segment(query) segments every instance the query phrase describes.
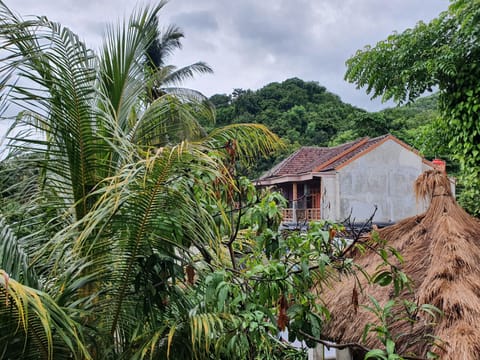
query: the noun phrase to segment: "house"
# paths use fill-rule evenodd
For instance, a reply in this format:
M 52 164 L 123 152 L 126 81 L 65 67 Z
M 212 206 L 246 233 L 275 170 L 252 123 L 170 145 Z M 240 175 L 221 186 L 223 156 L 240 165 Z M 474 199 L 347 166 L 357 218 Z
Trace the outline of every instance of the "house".
M 429 359 L 429 351 L 435 352 L 440 360 L 479 360 L 480 348 L 480 277 L 480 221 L 466 213 L 456 202 L 451 191 L 451 182 L 442 171 L 431 170 L 421 174 L 415 183 L 416 194 L 430 203 L 426 211 L 421 214 L 407 218 L 395 224 L 378 230 L 378 236 L 402 254 L 404 261 L 396 266 L 410 278 L 411 289 L 400 292 L 400 301 L 407 301 L 420 307 L 424 304 L 430 304 L 440 310 L 433 319 L 428 312 L 416 311 L 412 317 L 397 313 L 395 321 L 389 319 L 389 334 L 396 340 L 395 347 L 400 353 L 416 359 Z M 383 307 L 392 297 L 392 287 L 369 283 L 364 274 L 371 276 L 377 272 L 383 261 L 371 248 L 364 252 L 353 252 L 349 254 L 363 269 L 362 274 L 338 274 L 338 278 L 321 294 L 322 302 L 330 311 L 330 318 L 322 327 L 322 338 L 340 344 L 360 344 L 369 349 L 382 347 L 377 334 L 370 332 L 365 338 L 364 331 L 367 324 L 378 324 L 378 317 L 362 305 L 372 306 L 370 295 Z M 364 359 L 365 353 L 361 348 L 343 350 L 336 359 Z M 351 294 L 360 288 L 354 302 Z M 394 255 L 389 255 L 389 262 L 395 262 Z M 324 359 L 321 355 L 311 359 Z
M 415 150 L 394 136 L 388 134 L 374 138 L 364 137 L 351 142 L 334 147 L 303 147 L 261 176 L 255 183 L 259 186 L 273 186 L 282 192 L 289 202 L 288 208 L 284 210 L 284 223 L 296 223 L 324 219 L 338 222 L 350 217 L 357 222 L 362 222 L 368 219 L 378 207 L 373 220 L 376 224 L 389 224 L 424 211 L 426 206 L 416 202 L 412 184 L 423 171 L 435 168 L 436 164 L 425 159 Z M 444 170 L 445 163 L 440 160 L 435 160 Z M 451 188 L 454 192 L 454 183 Z

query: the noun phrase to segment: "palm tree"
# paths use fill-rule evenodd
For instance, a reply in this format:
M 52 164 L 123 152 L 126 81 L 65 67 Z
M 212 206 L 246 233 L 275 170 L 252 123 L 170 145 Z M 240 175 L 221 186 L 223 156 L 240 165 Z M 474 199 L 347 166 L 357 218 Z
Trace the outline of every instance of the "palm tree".
M 235 125 L 207 134 L 203 133 L 198 121 L 199 117 L 212 115 L 211 108 L 197 92 L 177 91 L 165 87 L 197 72 L 208 72 L 209 68 L 201 62 L 177 71 L 164 64 L 165 55 L 178 48 L 181 32 L 171 26 L 159 40 L 157 15 L 166 3 L 162 1 L 155 6 L 135 11 L 124 25 L 108 29 L 103 49 L 99 56 L 93 53 L 68 29 L 43 17 L 23 21 L 0 1 L 0 37 L 4 56 L 1 69 L 2 99 L 15 102 L 22 110 L 15 116 L 10 145 L 10 156 L 4 161 L 17 169 L 38 169 L 34 176 L 16 184 L 20 217 L 12 217 L 9 212 L 0 215 L 0 353 L 7 358 L 94 358 L 142 358 L 152 353 L 143 346 L 149 336 L 151 345 L 160 346 L 171 339 L 166 308 L 175 303 L 185 314 L 189 307 L 183 295 L 183 268 L 197 252 L 209 262 L 221 240 L 218 221 L 202 205 L 201 196 L 216 202 L 214 183 L 233 183 L 224 161 L 230 157 L 224 146 L 235 140 L 237 156 L 248 161 L 273 149 L 279 140 L 264 127 L 253 125 Z M 28 183 L 30 196 L 25 199 L 26 189 L 21 187 Z M 154 58 L 155 48 L 161 56 Z
M 168 57 L 176 50 L 181 49 L 182 45 L 180 40 L 185 36 L 182 30 L 176 26 L 170 24 L 163 32 L 159 31 L 147 50 L 147 54 L 146 67 L 154 74 L 151 85 L 150 92 L 152 99 L 158 98 L 166 93 L 174 93 L 186 96 L 191 96 L 206 100 L 202 94 L 194 90 L 177 87 L 185 80 L 190 79 L 196 74 L 206 74 L 214 72 L 205 62 L 198 62 L 178 69 L 173 65 L 166 64 Z M 156 28 L 159 29 L 158 22 L 156 18 L 157 24 Z

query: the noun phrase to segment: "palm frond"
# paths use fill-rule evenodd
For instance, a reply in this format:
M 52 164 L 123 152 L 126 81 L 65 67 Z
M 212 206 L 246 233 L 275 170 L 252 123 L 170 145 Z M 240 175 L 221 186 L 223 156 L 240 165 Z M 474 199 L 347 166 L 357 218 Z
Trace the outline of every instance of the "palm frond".
M 234 124 L 213 130 L 206 138 L 202 140 L 205 145 L 217 149 L 226 149 L 228 156 L 240 161 L 246 165 L 256 162 L 259 156 L 268 156 L 275 150 L 284 146 L 280 138 L 269 130 L 265 126 L 258 124 Z
M 95 303 L 95 316 L 89 320 L 110 325 L 110 334 L 119 350 L 128 347 L 132 336 L 130 330 L 137 322 L 138 304 L 146 299 L 135 291 L 134 281 L 142 271 L 142 261 L 153 256 L 166 259 L 175 267 L 181 267 L 178 273 L 170 271 L 165 283 L 167 288 L 179 281 L 184 281 L 182 268 L 189 260 L 190 255 L 189 247 L 193 245 L 203 252 L 203 248 L 214 249 L 219 246 L 221 236 L 217 233 L 213 218 L 195 199 L 193 187 L 200 173 L 212 178 L 222 177 L 222 164 L 206 154 L 208 149 L 201 146 L 184 143 L 172 148 L 164 148 L 146 159 L 119 169 L 117 176 L 108 180 L 109 184 L 99 187 L 96 192 L 97 205 L 80 221 L 61 232 L 45 248 L 47 253 L 56 258 L 56 264 L 50 275 L 50 281 L 56 283 L 51 287 L 56 289 L 57 301 L 66 306 L 72 306 L 72 301 L 86 308 L 88 303 Z
M 98 154 L 104 146 L 95 135 L 95 112 L 90 106 L 95 96 L 93 85 L 96 77 L 94 56 L 77 37 L 69 30 L 44 18 L 25 21 L 12 16 L 4 18 L 0 28 L 0 34 L 9 45 L 8 51 L 19 55 L 17 61 L 10 61 L 4 70 L 9 71 L 14 67 L 19 77 L 26 80 L 11 85 L 13 99 L 24 111 L 17 116 L 15 128 L 26 126 L 27 131 L 13 135 L 13 145 L 23 149 L 27 148 L 40 155 L 36 158 L 44 160 L 36 166 L 43 166 L 45 175 L 54 174 L 55 180 L 53 186 L 75 202 L 77 217 L 83 217 L 89 205 L 82 201 L 96 183 L 96 174 L 105 164 L 99 163 Z M 35 129 L 42 137 L 30 138 L 28 129 Z M 24 85 L 26 83 L 35 85 L 31 87 Z M 4 14 L 9 12 L 2 7 Z M 55 161 L 44 161 L 52 158 Z
M 162 90 L 164 94 L 175 95 L 184 102 L 203 103 L 207 104 L 211 109 L 209 110 L 213 115 L 212 119 L 214 119 L 214 105 L 209 102 L 208 98 L 199 91 L 187 88 L 179 87 L 163 87 Z
M 114 307 L 114 316 L 112 324 L 112 334 L 116 326 L 121 312 L 122 304 L 126 296 L 137 257 L 141 254 L 149 253 L 151 249 L 175 258 L 177 253 L 176 247 L 189 247 L 192 243 L 212 245 L 219 240 L 219 236 L 214 231 L 213 220 L 194 200 L 192 189 L 194 175 L 197 171 L 218 173 L 218 165 L 202 152 L 185 144 L 168 149 L 163 149 L 143 164 L 142 177 L 138 177 L 122 191 L 129 197 L 117 202 L 123 205 L 119 212 L 116 225 L 121 235 L 119 249 L 128 255 L 126 263 L 118 268 L 121 283 Z
M 99 86 L 103 99 L 103 110 L 122 132 L 127 133 L 131 125 L 130 116 L 132 111 L 139 103 L 139 99 L 144 98 L 145 90 L 145 85 L 147 81 L 144 63 L 149 48 L 155 39 L 158 24 L 157 17 L 158 13 L 165 4 L 162 0 L 158 5 L 151 8 L 146 8 L 142 11 L 135 11 L 130 17 L 128 24 L 108 28 L 105 42 L 100 58 L 100 82 Z
M 184 36 L 183 31 L 178 27 L 174 25 L 171 25 L 162 30 L 159 29 L 157 23 L 157 33 L 154 40 L 148 49 L 147 54 L 152 68 L 163 68 L 166 64 L 166 59 L 176 50 L 181 48 L 181 40 Z
M 195 75 L 208 74 L 212 74 L 213 72 L 212 68 L 204 62 L 196 62 L 196 63 L 177 69 L 172 69 L 167 73 L 162 73 L 160 78 L 160 82 L 162 87 L 166 87 L 174 85 L 181 85 L 184 81 L 192 79 Z
M 197 140 L 205 135 L 205 133 L 198 120 L 200 118 L 211 118 L 212 114 L 212 109 L 208 103 L 190 101 L 186 103 L 182 99 L 175 95 L 165 94 L 154 101 L 138 121 L 131 135 L 131 141 L 141 146 L 154 147 L 160 147 L 168 145 L 176 144 L 183 140 Z
M 38 286 L 38 280 L 34 270 L 30 267 L 29 260 L 27 255 L 22 247 L 21 243 L 7 223 L 6 219 L 0 213 L 0 269 L 3 269 L 7 273 L 14 278 L 21 280 L 24 284 L 32 286 Z
M 1 352 L 8 358 L 30 358 L 53 359 L 55 353 L 55 359 L 65 359 L 73 357 L 76 359 L 91 358 L 81 338 L 78 324 L 46 294 L 21 284 L 11 278 L 4 270 L 0 270 L 0 344 Z

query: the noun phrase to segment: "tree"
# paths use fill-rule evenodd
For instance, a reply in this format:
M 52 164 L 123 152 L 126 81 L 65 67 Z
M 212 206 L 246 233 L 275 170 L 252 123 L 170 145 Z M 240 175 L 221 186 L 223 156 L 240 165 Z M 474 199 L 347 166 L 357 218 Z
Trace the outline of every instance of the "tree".
M 171 330 L 168 316 L 179 316 L 164 309 L 183 309 L 182 317 L 190 310 L 185 296 L 184 267 L 191 262 L 194 247 L 207 264 L 212 261 L 214 251 L 221 241 L 219 230 L 223 217 L 213 217 L 194 193 L 202 189 L 203 197 L 215 202 L 215 184 L 234 187 L 225 164 L 234 146 L 236 156 L 247 161 L 272 150 L 279 139 L 263 127 L 256 125 L 230 126 L 205 135 L 197 120 L 211 111 L 200 96 L 185 97 L 177 92 L 164 91 L 151 98 L 151 89 L 158 90 L 165 81 L 157 82 L 165 64 L 157 60 L 152 66 L 152 47 L 158 37 L 157 15 L 166 2 L 135 11 L 123 26 L 109 28 L 102 52 L 97 56 L 68 29 L 43 17 L 23 20 L 0 2 L 0 39 L 2 48 L 1 91 L 2 100 L 17 103 L 21 108 L 10 131 L 9 157 L 3 161 L 8 172 L 13 165 L 17 174 L 33 174 L 2 192 L 2 204 L 21 206 L 22 217 L 0 214 L 0 353 L 7 358 L 67 358 L 90 359 L 146 357 L 148 353 L 138 350 L 144 342 L 156 340 L 165 345 Z M 8 211 L 9 206 L 2 206 L 0 212 Z M 190 339 L 184 339 L 184 345 L 191 344 Z
M 276 338 L 277 329 L 289 326 L 291 334 L 311 343 L 318 340 L 321 321 L 329 315 L 309 289 L 325 281 L 338 269 L 348 271 L 354 267 L 345 252 L 353 246 L 335 236 L 337 228 L 330 224 L 317 224 L 307 236 L 296 232 L 285 236 L 278 231 L 280 195 L 259 192 L 237 171 L 278 147 L 279 138 L 260 125 L 233 124 L 204 134 L 196 118 L 203 115 L 202 103 L 165 92 L 152 100 L 149 85 L 157 77 L 146 65 L 149 49 L 157 34 L 157 16 L 163 3 L 134 12 L 124 26 L 109 30 L 103 50 L 97 57 L 71 31 L 42 17 L 23 21 L 0 2 L 0 38 L 2 45 L 1 95 L 6 102 L 15 101 L 21 108 L 11 133 L 10 154 L 1 167 L 23 176 L 2 192 L 1 202 L 22 207 L 14 216 L 3 205 L 0 210 L 0 352 L 5 358 L 75 359 L 214 358 L 284 358 L 287 353 L 298 358 L 298 354 Z
M 217 105 L 217 125 L 248 122 L 262 124 L 266 126 L 290 145 L 289 151 L 295 151 L 300 145 L 326 146 L 331 138 L 353 126 L 349 119 L 365 112 L 341 101 L 339 97 L 327 91 L 324 87 L 313 81 L 308 82 L 297 78 L 291 78 L 280 83 L 276 82 L 268 84 L 257 91 L 239 89 L 235 89 L 231 95 L 214 95 L 209 99 Z M 275 160 L 279 160 L 290 154 L 287 152 L 277 152 L 272 159 L 260 159 L 249 172 L 249 176 L 257 177 L 264 171 L 272 167 Z
M 199 92 L 191 89 L 179 88 L 178 85 L 184 81 L 191 78 L 196 74 L 204 74 L 213 72 L 211 68 L 205 62 L 197 62 L 178 69 L 174 66 L 166 63 L 169 56 L 176 50 L 181 49 L 181 40 L 184 36 L 182 30 L 176 26 L 171 25 L 162 31 L 160 30 L 157 18 L 154 18 L 152 26 L 157 31 L 146 52 L 146 66 L 152 73 L 152 81 L 149 85 L 150 98 L 155 99 L 166 93 L 172 93 L 186 97 L 192 97 L 204 100 L 208 100 Z
M 464 206 L 471 212 L 478 215 L 480 210 L 480 121 L 480 31 L 478 24 L 480 20 L 480 2 L 476 0 L 454 0 L 447 11 L 443 12 L 428 24 L 420 22 L 412 29 L 408 29 L 401 33 L 394 33 L 374 47 L 365 47 L 347 61 L 347 71 L 345 77 L 348 81 L 356 83 L 358 87 L 366 87 L 366 91 L 374 97 L 381 96 L 383 100 L 392 99 L 397 102 L 413 101 L 425 92 L 438 87 L 440 94 L 439 102 L 443 121 L 448 131 L 446 140 L 462 168 L 462 183 L 466 188 L 460 196 Z

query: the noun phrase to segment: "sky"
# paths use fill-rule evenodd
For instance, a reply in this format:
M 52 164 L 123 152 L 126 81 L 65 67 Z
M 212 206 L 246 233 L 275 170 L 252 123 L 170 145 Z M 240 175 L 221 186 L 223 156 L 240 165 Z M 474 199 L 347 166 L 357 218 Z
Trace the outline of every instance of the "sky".
M 201 75 L 183 85 L 200 91 L 208 96 L 218 93 L 230 94 L 235 88 L 257 89 L 271 82 L 280 82 L 292 77 L 297 77 L 307 81 L 316 81 L 330 91 L 340 96 L 342 100 L 370 111 L 375 111 L 394 104 L 383 104 L 378 100 L 372 101 L 364 91 L 344 81 L 345 61 L 365 45 L 373 45 L 395 31 L 400 32 L 422 20 L 427 22 L 448 8 L 449 0 L 170 0 L 161 12 L 160 25 L 165 26 L 174 23 L 184 30 L 183 48 L 171 57 L 169 63 L 180 67 L 199 61 L 205 61 L 213 68 L 214 74 Z M 43 15 L 72 29 L 93 49 L 99 49 L 106 24 L 117 22 L 129 14 L 138 2 L 129 0 L 3 0 L 11 9 L 24 17 L 28 15 Z

